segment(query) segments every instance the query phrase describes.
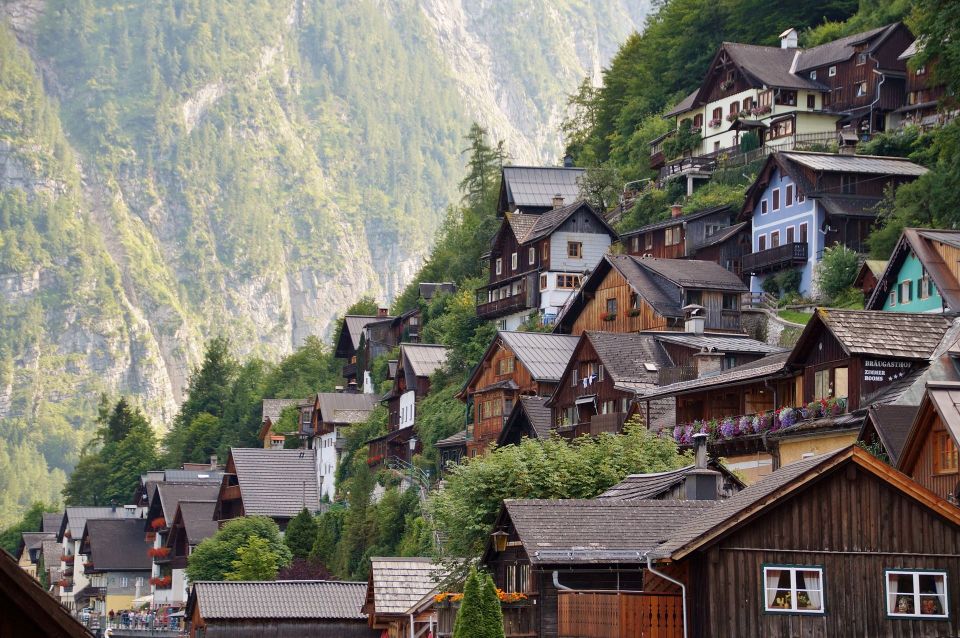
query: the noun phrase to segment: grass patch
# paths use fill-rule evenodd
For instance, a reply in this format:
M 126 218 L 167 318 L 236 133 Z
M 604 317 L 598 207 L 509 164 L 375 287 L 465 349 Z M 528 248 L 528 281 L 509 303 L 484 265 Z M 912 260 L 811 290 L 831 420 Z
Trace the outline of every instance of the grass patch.
M 794 323 L 805 325 L 810 320 L 813 315 L 812 313 L 808 313 L 792 310 L 782 310 L 777 313 L 782 319 Z

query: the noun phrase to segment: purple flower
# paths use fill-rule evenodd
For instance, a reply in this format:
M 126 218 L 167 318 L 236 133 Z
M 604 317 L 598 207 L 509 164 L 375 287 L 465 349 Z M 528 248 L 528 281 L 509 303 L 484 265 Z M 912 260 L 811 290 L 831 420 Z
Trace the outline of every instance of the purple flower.
M 694 425 L 689 424 L 685 426 L 683 436 L 681 440 L 683 444 L 691 444 L 693 439 L 692 438 L 694 431 Z
M 720 426 L 720 433 L 723 438 L 731 438 L 736 435 L 737 431 L 736 424 L 732 417 L 726 417 L 722 422 Z
M 752 421 L 751 417 L 746 416 L 742 416 L 739 420 L 738 427 L 738 434 L 746 434 L 750 432 L 752 428 Z
M 796 423 L 796 411 L 791 408 L 783 408 L 779 413 L 780 426 L 785 428 L 790 427 Z
M 752 428 L 754 433 L 758 433 L 761 431 L 762 425 L 761 417 L 758 415 L 753 417 L 752 422 Z
M 682 441 L 683 429 L 681 425 L 676 425 L 673 431 L 673 436 L 674 440 L 678 443 Z

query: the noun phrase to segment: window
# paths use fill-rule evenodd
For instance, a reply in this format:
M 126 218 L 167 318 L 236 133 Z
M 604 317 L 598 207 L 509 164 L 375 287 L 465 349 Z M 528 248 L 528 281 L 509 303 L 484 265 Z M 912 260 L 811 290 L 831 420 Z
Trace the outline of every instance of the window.
M 577 387 L 578 383 L 578 371 L 575 367 L 571 372 L 571 386 L 573 387 Z
M 534 265 L 536 257 L 536 252 L 535 247 L 531 246 L 528 250 L 528 261 L 529 265 Z
M 865 52 L 861 52 L 857 54 L 856 61 L 856 65 L 860 66 L 865 64 L 867 60 L 867 55 Z
M 722 119 L 722 109 L 721 107 L 717 107 L 713 109 L 712 115 L 712 119 L 718 121 Z
M 497 258 L 495 262 L 495 273 L 498 275 L 502 274 L 502 260 L 501 258 Z
M 617 314 L 617 298 L 608 298 L 606 301 L 606 310 L 607 314 L 612 316 Z
M 866 95 L 868 91 L 868 85 L 866 81 L 856 83 L 856 93 L 857 97 L 861 97 Z
M 807 94 L 807 109 L 813 110 L 816 109 L 816 98 L 815 94 Z
M 509 357 L 499 360 L 497 363 L 497 372 L 498 376 L 510 374 L 514 373 L 514 358 Z
M 603 382 L 605 377 L 604 372 L 604 366 L 601 364 L 597 366 L 597 378 L 598 382 Z
M 837 72 L 837 70 L 836 66 L 830 66 L 828 70 L 828 77 L 832 77 L 836 76 Z
M 834 389 L 833 396 L 840 398 L 844 398 L 848 397 L 848 368 L 844 366 L 845 367 L 838 367 L 833 369 L 834 383 Z
M 768 90 L 760 93 L 759 98 L 760 106 L 772 106 L 773 96 L 772 90 Z
M 830 398 L 832 395 L 830 387 L 830 372 L 829 368 L 824 370 L 815 371 L 814 395 L 814 399 L 818 400 L 821 399 Z
M 958 450 L 951 437 L 950 433 L 944 430 L 933 432 L 934 462 L 934 474 L 956 474 L 960 468 L 960 463 L 958 463 Z
M 544 241 L 541 247 L 541 261 L 546 262 L 549 258 L 549 241 Z
M 823 572 L 822 567 L 764 566 L 765 610 L 769 612 L 790 613 L 824 613 L 823 596 Z
M 579 286 L 581 282 L 581 275 L 559 274 L 557 276 L 557 289 L 573 289 Z
M 799 241 L 802 243 L 808 243 L 808 234 L 807 230 L 808 226 L 806 222 L 799 224 Z M 799 200 L 799 194 L 798 196 L 798 202 Z
M 518 266 L 518 254 L 517 252 L 513 252 L 511 256 L 511 269 L 513 270 L 517 270 Z
M 780 244 L 780 231 L 772 231 L 770 234 L 770 244 L 771 248 L 777 248 Z
M 793 135 L 794 130 L 793 123 L 793 118 L 789 117 L 771 123 L 770 128 L 768 131 L 768 139 L 775 139 Z
M 639 246 L 640 236 L 635 236 L 631 238 L 631 251 L 634 253 L 638 253 L 640 249 Z
M 762 251 L 766 249 L 766 236 L 762 234 L 758 236 L 758 246 L 757 250 Z
M 738 100 L 730 103 L 729 106 L 729 114 L 734 115 L 738 114 L 740 110 L 740 101 Z
M 504 586 L 505 592 L 526 592 L 529 581 L 530 568 L 530 564 L 508 564 L 506 567 L 506 576 Z
M 739 297 L 737 294 L 725 293 L 722 299 L 722 310 L 737 310 L 738 304 L 737 302 Z
M 817 72 L 818 71 L 814 70 L 810 72 L 809 76 L 811 80 L 816 80 L 817 78 Z
M 773 189 L 772 194 L 772 210 L 776 211 L 780 209 L 780 189 Z
M 784 206 L 789 207 L 793 205 L 793 184 L 788 184 L 785 189 L 785 195 Z
M 672 246 L 681 243 L 681 227 L 679 226 L 668 228 L 664 230 L 665 246 Z
M 795 242 L 795 229 L 792 225 L 786 228 L 786 243 L 791 244 Z
M 703 124 L 703 115 L 698 113 L 694 116 L 693 121 L 693 125 L 692 125 L 694 129 L 698 129 L 702 128 Z
M 899 303 L 904 304 L 909 303 L 912 299 L 912 280 L 907 280 L 901 282 L 898 287 L 899 293 Z
M 805 200 L 805 196 L 798 189 L 796 193 L 796 201 L 798 204 L 804 202 Z
M 919 617 L 944 618 L 948 617 L 947 604 L 947 574 L 942 571 L 923 571 L 887 570 L 886 575 L 887 612 L 891 617 Z
M 653 248 L 653 232 L 644 234 L 645 250 L 649 250 Z
M 929 276 L 925 271 L 923 275 L 918 281 L 917 284 L 918 295 L 919 299 L 925 299 L 930 296 L 929 291 Z
M 548 286 L 548 276 L 545 274 L 541 274 L 539 279 L 540 291 L 545 290 Z
M 636 292 L 631 292 L 630 297 L 630 309 L 639 309 L 639 296 Z
M 840 178 L 841 186 L 841 192 L 844 194 L 855 194 L 856 188 L 856 177 L 853 175 L 845 174 L 841 174 Z
M 768 210 L 768 201 L 764 198 L 761 202 L 760 210 L 761 214 L 767 214 Z
M 567 253 L 568 257 L 573 258 L 582 258 L 582 242 L 577 242 L 567 241 Z
M 897 292 L 898 291 L 894 290 L 889 293 L 888 304 L 891 308 L 897 305 Z
M 685 305 L 702 305 L 702 291 L 698 290 L 686 290 L 686 300 Z
M 742 110 L 747 111 L 751 109 L 753 105 L 753 101 L 751 97 L 748 97 L 743 99 L 742 104 Z
M 916 76 L 924 75 L 925 73 L 925 66 L 921 65 L 922 66 L 918 66 L 915 72 Z

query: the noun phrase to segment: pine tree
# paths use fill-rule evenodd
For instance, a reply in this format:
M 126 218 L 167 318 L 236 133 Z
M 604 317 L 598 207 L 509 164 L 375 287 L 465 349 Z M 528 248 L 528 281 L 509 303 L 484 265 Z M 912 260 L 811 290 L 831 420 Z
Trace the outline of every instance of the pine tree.
M 483 611 L 484 621 L 483 626 L 484 632 L 483 634 L 484 638 L 505 638 L 503 623 L 503 617 L 500 600 L 497 594 L 496 587 L 490 574 L 486 573 L 478 576 L 481 582 L 481 604 Z
M 481 597 L 479 576 L 475 567 L 471 567 L 464 586 L 464 594 L 454 624 L 453 638 L 477 638 L 482 635 L 478 630 L 482 627 L 484 621 Z
M 312 514 L 305 507 L 289 523 L 284 537 L 284 541 L 291 551 L 293 558 L 306 559 L 310 554 L 318 534 L 318 526 Z

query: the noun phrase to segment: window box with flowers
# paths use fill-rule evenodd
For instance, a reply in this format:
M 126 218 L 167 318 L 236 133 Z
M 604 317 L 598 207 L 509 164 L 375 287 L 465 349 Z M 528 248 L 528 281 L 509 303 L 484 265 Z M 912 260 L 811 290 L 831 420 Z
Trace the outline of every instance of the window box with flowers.
M 750 113 L 755 117 L 757 117 L 771 113 L 772 110 L 770 105 L 764 105 L 751 108 Z
M 674 439 L 679 445 L 692 445 L 693 435 L 697 433 L 707 434 L 710 441 L 720 441 L 777 431 L 794 426 L 800 421 L 838 416 L 846 411 L 846 399 L 840 398 L 812 402 L 805 407 L 785 407 L 772 411 L 753 415 L 733 416 L 708 420 L 696 420 L 690 423 L 676 425 L 671 433 Z
M 147 552 L 149 557 L 156 559 L 162 559 L 168 557 L 170 549 L 166 547 L 149 548 Z
M 733 88 L 735 83 L 733 79 L 727 79 L 720 83 L 720 88 L 725 91 L 729 90 L 729 89 Z
M 164 517 L 157 517 L 151 521 L 150 525 L 153 530 L 160 530 L 166 528 L 166 522 Z
M 602 312 L 600 316 L 601 321 L 609 322 L 616 320 L 616 313 L 606 312 Z
M 708 123 L 709 128 L 715 128 L 719 127 L 722 123 L 722 119 L 720 118 L 713 118 L 715 119 L 711 119 Z
M 172 582 L 171 576 L 163 576 L 161 577 L 154 577 L 149 579 L 149 583 L 158 589 L 167 589 L 171 588 Z
M 639 316 L 641 312 L 639 308 L 633 308 L 629 309 L 627 314 L 631 317 L 635 317 Z
M 66 564 L 73 564 L 75 560 L 75 555 L 69 555 L 65 554 L 61 556 L 61 560 Z
M 729 113 L 725 118 L 727 122 L 735 122 L 740 117 L 740 113 L 738 112 L 734 112 L 736 113 Z
M 381 454 L 382 455 L 376 455 L 368 458 L 367 461 L 368 466 L 372 466 L 376 465 L 384 460 L 385 456 Z

